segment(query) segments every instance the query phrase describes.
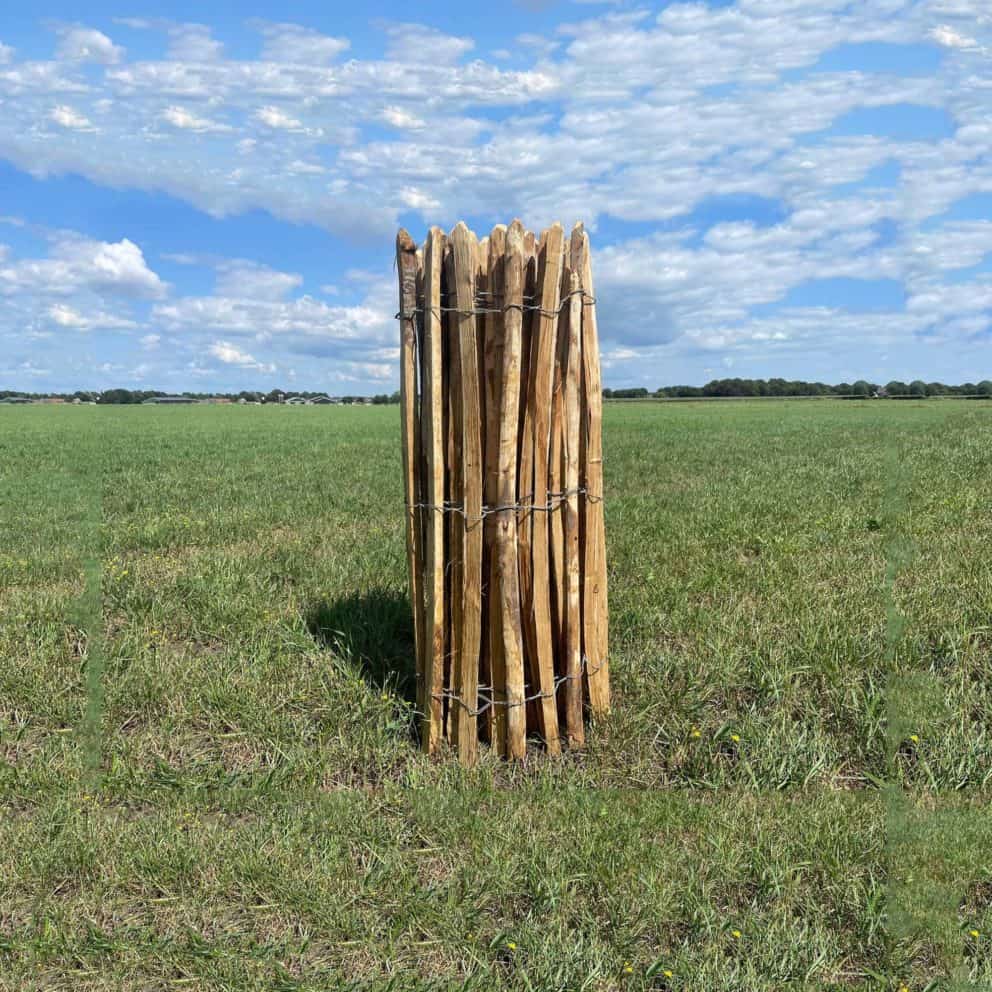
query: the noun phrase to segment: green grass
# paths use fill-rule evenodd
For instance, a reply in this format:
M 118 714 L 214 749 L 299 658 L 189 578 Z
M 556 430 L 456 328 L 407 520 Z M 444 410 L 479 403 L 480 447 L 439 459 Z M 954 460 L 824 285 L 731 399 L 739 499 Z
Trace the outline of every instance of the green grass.
M 902 850 L 887 783 L 939 811 L 962 792 L 972 804 L 992 786 L 992 560 L 992 406 L 971 401 L 607 405 L 605 442 L 614 714 L 591 728 L 586 750 L 554 762 L 535 750 L 520 768 L 484 757 L 473 771 L 423 757 L 412 743 L 412 637 L 406 589 L 396 408 L 18 408 L 0 411 L 0 956 L 0 987 L 240 988 L 735 989 L 913 987 L 960 971 L 964 945 L 914 931 L 894 853 Z M 964 898 L 985 880 L 977 866 L 953 875 Z M 884 886 L 893 918 L 910 922 L 886 936 Z M 971 978 L 989 981 L 988 965 L 971 953 Z

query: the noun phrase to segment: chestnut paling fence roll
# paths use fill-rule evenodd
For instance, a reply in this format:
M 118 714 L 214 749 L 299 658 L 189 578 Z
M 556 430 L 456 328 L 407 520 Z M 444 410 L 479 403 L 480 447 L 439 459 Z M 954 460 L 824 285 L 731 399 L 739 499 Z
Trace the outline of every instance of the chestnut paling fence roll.
M 407 553 L 417 659 L 418 704 L 423 748 L 433 754 L 448 742 L 466 765 L 476 762 L 480 739 L 507 758 L 523 758 L 529 737 L 540 737 L 551 754 L 584 743 L 584 715 L 609 711 L 608 624 L 603 487 L 601 372 L 588 234 L 579 223 L 567 238 L 557 222 L 537 237 L 516 221 L 479 239 L 461 222 L 447 235 L 432 226 L 421 249 L 404 229 L 397 236 L 401 345 L 401 405 Z

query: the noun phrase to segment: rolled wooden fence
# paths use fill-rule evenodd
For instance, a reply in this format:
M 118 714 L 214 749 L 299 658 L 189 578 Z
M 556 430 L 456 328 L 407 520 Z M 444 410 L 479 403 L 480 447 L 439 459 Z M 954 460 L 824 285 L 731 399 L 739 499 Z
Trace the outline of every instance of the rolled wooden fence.
M 405 229 L 397 235 L 401 344 L 401 399 L 407 554 L 416 646 L 421 740 L 429 754 L 450 743 L 464 764 L 476 763 L 480 738 L 509 759 L 523 758 L 529 737 L 539 736 L 551 754 L 584 742 L 584 711 L 603 715 L 610 707 L 607 590 L 603 501 L 602 398 L 599 350 L 588 235 L 579 223 L 567 238 L 557 222 L 537 238 L 516 220 L 480 240 L 461 222 L 447 235 L 433 226 L 420 250 Z

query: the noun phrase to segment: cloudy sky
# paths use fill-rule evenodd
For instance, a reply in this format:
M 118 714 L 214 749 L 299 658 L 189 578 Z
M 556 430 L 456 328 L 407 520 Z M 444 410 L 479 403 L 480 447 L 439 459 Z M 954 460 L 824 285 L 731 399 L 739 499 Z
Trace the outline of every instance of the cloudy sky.
M 608 386 L 701 383 L 719 376 L 975 380 L 992 375 L 992 13 L 988 0 L 742 0 L 704 3 L 560 2 L 371 4 L 242 0 L 204 22 L 213 5 L 184 1 L 92 0 L 81 22 L 76 0 L 40 0 L 0 15 L 0 388 L 59 390 L 116 386 L 184 390 L 290 387 L 338 392 L 389 392 L 398 385 L 392 240 L 399 224 L 421 239 L 428 225 L 466 220 L 477 232 L 518 215 L 531 228 L 584 219 L 592 234 Z

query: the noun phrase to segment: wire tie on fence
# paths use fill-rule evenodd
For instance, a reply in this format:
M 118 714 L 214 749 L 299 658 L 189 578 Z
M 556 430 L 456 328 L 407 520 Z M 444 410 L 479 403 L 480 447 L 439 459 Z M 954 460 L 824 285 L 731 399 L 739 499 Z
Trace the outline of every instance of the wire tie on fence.
M 520 502 L 507 504 L 483 504 L 481 512 L 478 516 L 468 514 L 461 503 L 449 501 L 440 504 L 424 503 L 406 503 L 407 510 L 427 510 L 443 513 L 458 513 L 468 522 L 479 522 L 491 515 L 509 511 L 522 511 L 549 512 L 561 506 L 572 496 L 584 496 L 589 503 L 603 502 L 602 495 L 593 494 L 583 487 L 573 489 L 548 493 L 549 499 L 545 504 Z
M 481 307 L 479 306 L 466 310 L 448 306 L 441 306 L 429 309 L 439 317 L 444 313 L 452 313 L 462 316 L 481 316 L 489 314 L 504 314 L 510 310 L 519 310 L 523 312 L 536 312 L 546 317 L 554 317 L 559 315 L 569 301 L 572 296 L 579 295 L 584 298 L 583 306 L 595 306 L 596 299 L 581 289 L 568 292 L 563 298 L 555 310 L 545 310 L 539 305 L 529 305 L 525 303 L 509 303 L 502 306 Z M 428 308 L 420 306 L 407 311 L 401 310 L 395 314 L 395 319 L 408 320 L 425 313 Z
M 479 686 L 480 696 L 484 701 L 483 705 L 472 708 L 458 694 L 445 691 L 441 693 L 432 693 L 432 699 L 447 700 L 465 708 L 470 716 L 477 717 L 481 715 L 491 708 L 501 707 L 506 708 L 518 707 L 539 699 L 555 697 L 561 685 L 580 678 L 584 675 L 593 675 L 606 665 L 605 659 L 593 668 L 589 668 L 587 656 L 583 656 L 579 671 L 573 674 L 555 677 L 553 687 L 549 691 L 536 693 L 516 701 L 502 700 L 497 700 L 490 696 L 485 696 L 481 691 L 493 688 L 489 686 Z

